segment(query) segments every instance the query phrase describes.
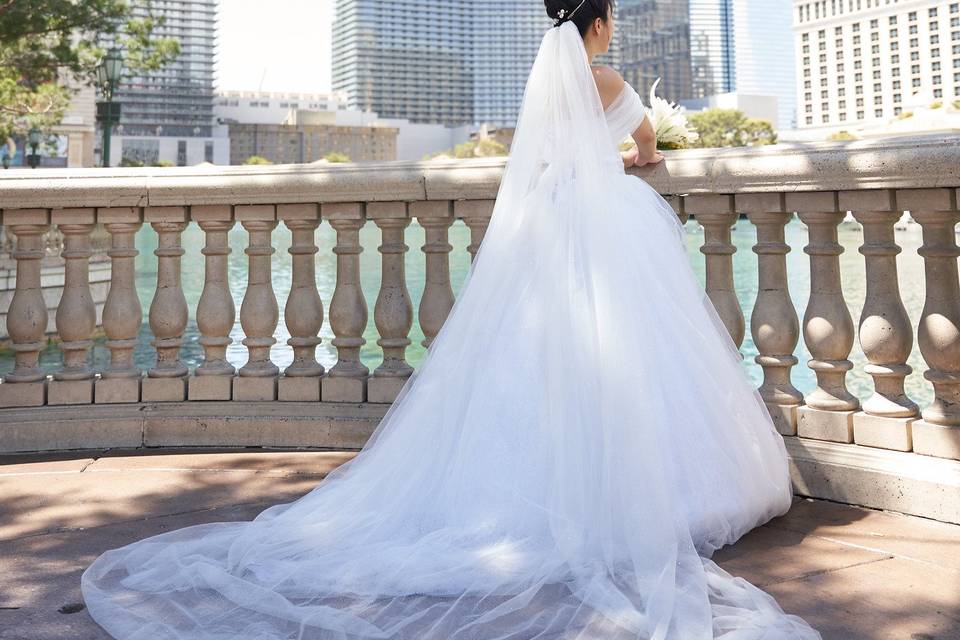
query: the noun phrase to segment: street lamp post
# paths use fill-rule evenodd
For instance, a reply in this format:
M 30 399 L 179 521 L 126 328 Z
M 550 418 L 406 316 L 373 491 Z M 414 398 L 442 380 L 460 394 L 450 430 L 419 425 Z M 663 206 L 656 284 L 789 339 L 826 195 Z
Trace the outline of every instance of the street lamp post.
M 28 144 L 32 151 L 32 153 L 27 155 L 27 162 L 29 167 L 34 169 L 38 167 L 40 163 L 39 146 L 42 141 L 42 135 L 40 129 L 33 127 L 28 131 Z
M 111 48 L 97 69 L 99 86 L 104 99 L 97 103 L 97 119 L 103 129 L 103 145 L 101 166 L 110 167 L 110 149 L 112 128 L 119 123 L 121 112 L 121 103 L 113 103 L 113 93 L 121 78 L 123 61 L 120 50 L 116 48 Z

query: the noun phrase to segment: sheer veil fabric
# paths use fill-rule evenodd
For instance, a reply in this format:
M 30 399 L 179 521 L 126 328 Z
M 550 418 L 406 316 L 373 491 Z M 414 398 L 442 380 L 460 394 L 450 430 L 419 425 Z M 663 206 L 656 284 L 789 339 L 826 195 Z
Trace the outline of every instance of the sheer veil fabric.
M 82 575 L 82 592 L 91 616 L 109 633 L 122 640 L 368 640 L 574 640 L 767 640 L 820 638 L 804 621 L 784 613 L 770 596 L 707 559 L 713 551 L 790 507 L 791 495 L 784 445 L 743 371 L 736 350 L 689 266 L 678 221 L 667 203 L 642 181 L 624 173 L 577 28 L 570 22 L 546 32 L 529 78 L 512 149 L 488 231 L 454 308 L 427 355 L 363 450 L 302 498 L 267 509 L 250 522 L 212 523 L 169 532 L 103 553 Z

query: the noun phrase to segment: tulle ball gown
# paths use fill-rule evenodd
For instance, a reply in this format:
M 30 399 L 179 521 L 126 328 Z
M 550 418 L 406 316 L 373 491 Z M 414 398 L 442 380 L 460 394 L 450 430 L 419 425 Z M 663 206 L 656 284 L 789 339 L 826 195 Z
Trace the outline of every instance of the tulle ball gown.
M 295 502 L 270 507 L 250 522 L 213 523 L 177 530 L 105 552 L 82 575 L 82 592 L 91 616 L 113 636 L 125 640 L 495 640 L 670 640 L 819 638 L 802 620 L 784 613 L 770 596 L 708 560 L 713 551 L 789 508 L 791 497 L 785 450 L 722 325 L 689 266 L 677 217 L 666 202 L 640 179 L 625 174 L 616 143 L 640 125 L 645 111 L 629 84 L 606 110 L 601 105 L 582 40 L 569 21 L 545 34 L 526 88 L 518 128 L 486 237 L 455 305 L 426 357 L 361 453 Z

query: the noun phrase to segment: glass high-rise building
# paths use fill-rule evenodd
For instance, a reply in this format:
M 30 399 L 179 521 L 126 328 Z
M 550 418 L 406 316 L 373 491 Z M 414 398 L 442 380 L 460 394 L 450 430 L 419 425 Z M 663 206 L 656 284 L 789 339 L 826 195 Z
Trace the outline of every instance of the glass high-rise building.
M 734 92 L 744 95 L 776 96 L 778 105 L 778 127 L 785 128 L 793 126 L 795 100 L 793 50 L 784 44 L 791 41 L 791 0 L 768 0 L 762 3 L 755 0 L 620 0 L 618 6 L 619 62 L 624 77 L 642 93 L 660 76 L 659 95 L 673 101 L 704 98 Z
M 114 143 L 122 148 L 111 152 L 111 161 L 116 163 L 123 159 L 150 164 L 164 159 L 179 165 L 216 161 L 214 150 L 214 71 L 217 19 L 217 0 L 166 0 L 151 3 L 148 10 L 145 6 L 133 4 L 133 12 L 136 17 L 159 16 L 164 22 L 154 30 L 157 37 L 173 37 L 179 42 L 181 52 L 177 59 L 158 70 L 134 74 L 126 72 L 113 100 L 122 104 L 122 112 Z M 113 44 L 109 40 L 103 44 L 108 47 Z
M 689 8 L 692 87 L 692 97 L 697 98 L 735 91 L 736 76 L 733 21 L 735 0 L 689 0 Z M 745 4 L 746 0 L 739 0 Z
M 156 37 L 171 37 L 179 40 L 181 53 L 178 58 L 161 69 L 138 75 L 125 75 L 114 97 L 123 104 L 121 124 L 125 135 L 156 135 L 158 126 L 166 135 L 210 137 L 213 124 L 214 88 L 214 65 L 216 36 L 217 0 L 166 0 L 152 3 L 149 10 L 152 15 L 164 18 L 164 23 L 156 29 Z M 135 3 L 132 10 L 137 17 L 146 17 L 148 9 Z
M 471 50 L 473 77 L 473 122 L 503 126 L 514 126 L 519 113 L 524 87 L 544 33 L 553 24 L 546 15 L 542 0 L 489 0 L 473 4 L 471 23 Z
M 619 59 L 619 69 L 626 81 L 644 95 L 649 87 L 660 77 L 658 94 L 674 100 L 693 96 L 690 29 L 690 0 L 622 0 L 618 5 L 616 34 Z
M 734 63 L 735 73 L 734 87 L 737 93 L 747 95 L 771 95 L 777 98 L 778 119 L 777 124 L 780 129 L 796 128 L 796 90 L 794 48 L 787 44 L 792 38 L 792 0 L 764 0 L 762 4 L 752 0 L 733 0 Z
M 474 122 L 473 62 L 471 52 L 471 32 L 476 22 L 476 3 L 465 0 L 337 0 L 333 31 L 332 87 L 346 94 L 348 109 L 373 111 L 383 118 L 405 118 L 416 123 L 438 123 L 455 126 Z

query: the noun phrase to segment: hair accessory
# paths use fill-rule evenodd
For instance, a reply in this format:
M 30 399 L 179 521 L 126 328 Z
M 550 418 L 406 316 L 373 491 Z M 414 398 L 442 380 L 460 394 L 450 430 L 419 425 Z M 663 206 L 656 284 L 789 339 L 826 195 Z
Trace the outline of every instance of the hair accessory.
M 557 19 L 553 27 L 558 27 L 565 22 L 570 20 L 577 11 L 585 4 L 586 0 L 581 0 L 580 4 L 568 14 L 566 9 L 561 9 L 559 10 Z

